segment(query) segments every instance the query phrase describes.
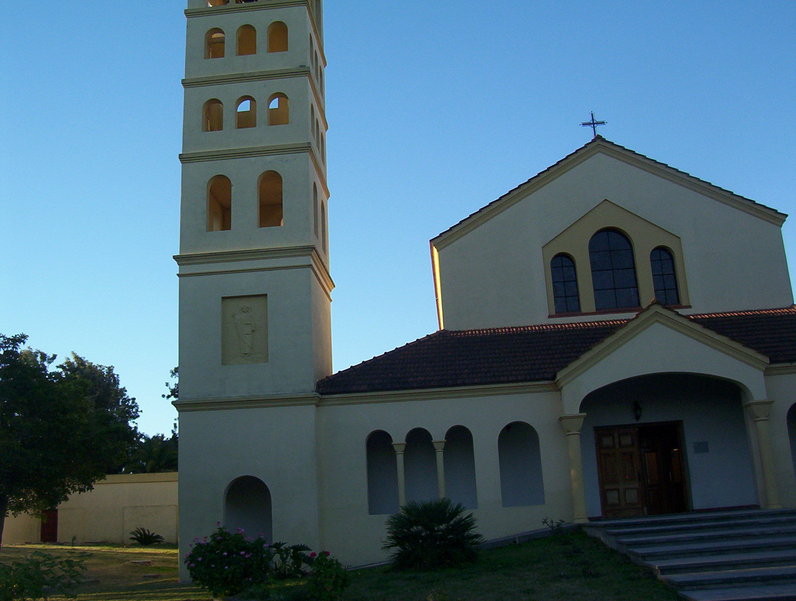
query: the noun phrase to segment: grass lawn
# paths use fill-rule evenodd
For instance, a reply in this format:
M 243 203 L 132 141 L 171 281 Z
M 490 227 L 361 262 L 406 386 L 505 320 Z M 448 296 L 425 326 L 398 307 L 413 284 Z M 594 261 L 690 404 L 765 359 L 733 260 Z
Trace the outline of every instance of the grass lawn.
M 399 573 L 381 567 L 351 572 L 351 584 L 344 597 L 346 601 L 677 601 L 678 596 L 647 573 L 596 541 L 579 532 L 575 532 L 482 552 L 479 562 L 470 566 L 427 573 Z M 209 601 L 210 595 L 195 587 L 180 585 L 177 581 L 177 550 L 172 547 L 148 547 L 77 546 L 73 549 L 92 553 L 86 562 L 88 582 L 79 589 L 78 600 L 111 601 Z M 71 547 L 46 545 L 5 546 L 0 552 L 0 561 L 7 562 L 37 549 L 65 555 Z

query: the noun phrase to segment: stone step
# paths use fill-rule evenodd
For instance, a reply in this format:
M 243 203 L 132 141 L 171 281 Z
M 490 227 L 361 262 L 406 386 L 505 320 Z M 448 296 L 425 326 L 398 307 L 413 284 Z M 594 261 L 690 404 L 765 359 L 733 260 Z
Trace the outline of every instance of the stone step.
M 743 568 L 782 566 L 787 565 L 796 566 L 796 550 L 791 551 L 785 550 L 771 550 L 767 548 L 765 551 L 741 553 L 731 553 L 716 555 L 701 555 L 679 558 L 660 559 L 644 563 L 657 574 L 664 576 L 673 574 L 736 569 Z
M 723 529 L 730 527 L 745 527 L 758 526 L 763 527 L 775 525 L 796 525 L 796 515 L 778 515 L 769 517 L 755 516 L 745 516 L 730 520 L 712 521 L 708 522 L 682 523 L 651 526 L 640 526 L 620 528 L 608 528 L 604 529 L 605 534 L 611 536 L 629 536 L 649 534 L 663 534 L 683 532 L 704 531 Z
M 796 550 L 796 539 L 792 538 L 772 537 L 749 537 L 744 539 L 701 542 L 666 544 L 660 544 L 644 546 L 636 546 L 626 550 L 630 554 L 647 561 L 651 561 L 655 558 L 679 558 L 700 555 L 714 555 L 744 552 L 754 552 L 778 549 L 792 551 Z
M 720 522 L 726 523 L 735 519 L 741 519 L 749 517 L 758 518 L 781 516 L 791 516 L 796 517 L 796 510 L 789 509 L 773 510 L 745 509 L 747 510 L 738 510 L 695 512 L 633 518 L 601 519 L 589 522 L 586 528 L 604 529 L 617 529 L 624 528 L 664 526 L 669 525 Z
M 796 601 L 796 585 L 787 583 L 779 583 L 775 584 L 761 584 L 748 586 L 728 587 L 721 587 L 688 591 L 679 591 L 680 596 L 687 601 Z
M 680 574 L 670 575 L 662 578 L 663 581 L 679 589 L 692 589 L 714 587 L 719 586 L 724 587 L 755 583 L 772 584 L 779 581 L 791 584 L 796 588 L 796 566 L 786 566 L 784 567 L 769 567 Z
M 794 538 L 796 534 L 796 524 L 761 527 L 757 526 L 737 527 L 729 525 L 724 528 L 705 531 L 698 529 L 693 531 L 668 534 L 661 533 L 648 535 L 616 536 L 616 542 L 627 547 L 656 545 L 660 544 L 693 542 L 740 539 L 752 537 L 769 537 L 776 538 L 787 537 Z

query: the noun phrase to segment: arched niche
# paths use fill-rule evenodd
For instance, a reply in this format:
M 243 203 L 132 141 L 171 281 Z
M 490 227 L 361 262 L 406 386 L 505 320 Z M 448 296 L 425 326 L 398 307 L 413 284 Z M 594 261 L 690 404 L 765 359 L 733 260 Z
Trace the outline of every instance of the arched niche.
M 448 430 L 445 437 L 444 456 L 444 467 L 446 495 L 453 501 L 471 509 L 477 508 L 477 494 L 473 445 L 473 439 L 470 430 L 463 426 L 454 426 Z
M 406 445 L 404 458 L 405 466 L 406 495 L 407 501 L 427 501 L 439 498 L 437 482 L 436 456 L 430 433 L 423 428 L 415 428 L 408 433 L 406 439 Z
M 525 422 L 512 422 L 504 427 L 499 434 L 498 442 L 502 503 L 504 507 L 515 506 L 540 505 L 544 503 L 544 494 L 541 457 L 538 434 L 535 429 Z
M 244 534 L 253 537 L 262 536 L 269 541 L 273 541 L 272 522 L 272 504 L 270 491 L 265 483 L 258 478 L 251 476 L 242 476 L 232 481 L 227 489 L 224 506 L 224 526 L 229 530 L 243 529 Z
M 366 444 L 368 495 L 368 508 L 369 514 L 391 514 L 398 511 L 398 486 L 397 463 L 392 438 L 388 433 L 380 430 L 371 433 L 367 438 Z

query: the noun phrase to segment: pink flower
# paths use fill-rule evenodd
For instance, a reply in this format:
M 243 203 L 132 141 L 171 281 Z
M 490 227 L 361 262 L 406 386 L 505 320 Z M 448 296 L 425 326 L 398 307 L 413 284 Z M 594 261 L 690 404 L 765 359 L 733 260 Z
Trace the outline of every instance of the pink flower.
M 310 558 L 315 558 L 317 555 L 317 553 L 313 552 L 312 551 L 309 555 Z
M 326 556 L 329 556 L 330 554 L 330 552 L 328 551 L 323 551 L 322 554 Z

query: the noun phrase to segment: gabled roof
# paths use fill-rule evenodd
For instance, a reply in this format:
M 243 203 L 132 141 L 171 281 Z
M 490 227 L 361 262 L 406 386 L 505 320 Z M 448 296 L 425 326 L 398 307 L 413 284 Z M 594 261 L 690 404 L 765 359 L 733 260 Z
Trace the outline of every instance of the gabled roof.
M 431 245 L 435 247 L 444 247 L 448 241 L 469 230 L 498 213 L 504 210 L 528 194 L 545 185 L 566 171 L 595 154 L 601 152 L 692 189 L 730 205 L 779 225 L 783 223 L 787 215 L 769 207 L 703 180 L 615 143 L 597 135 L 592 140 L 547 168 L 441 233 L 431 240 Z
M 317 384 L 317 391 L 324 395 L 386 391 L 409 390 L 548 381 L 554 381 L 557 373 L 631 320 L 617 320 L 456 331 L 442 330 L 321 380 Z M 796 305 L 786 308 L 692 315 L 684 317 L 767 357 L 771 364 L 796 362 Z

